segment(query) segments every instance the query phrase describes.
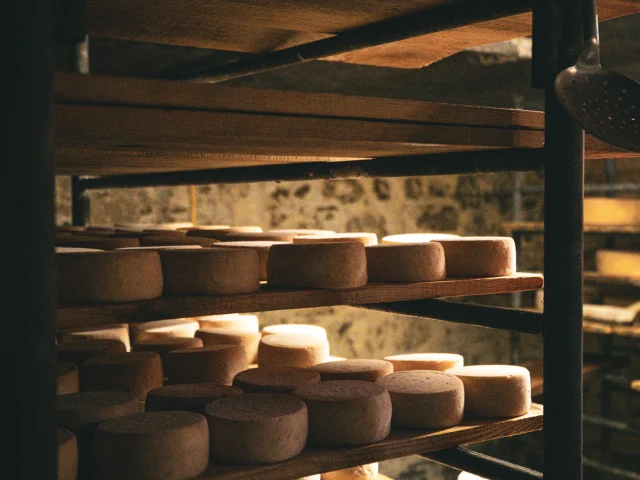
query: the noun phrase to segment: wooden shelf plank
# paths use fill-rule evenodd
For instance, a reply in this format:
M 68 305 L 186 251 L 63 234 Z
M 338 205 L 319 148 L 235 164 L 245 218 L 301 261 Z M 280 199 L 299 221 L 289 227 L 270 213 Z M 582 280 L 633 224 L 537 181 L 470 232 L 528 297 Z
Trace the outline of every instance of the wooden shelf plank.
M 530 412 L 526 415 L 511 419 L 465 421 L 462 425 L 443 430 L 425 432 L 421 431 L 395 430 L 385 440 L 370 445 L 348 448 L 320 449 L 307 449 L 291 460 L 271 465 L 249 466 L 234 466 L 212 465 L 198 480 L 276 480 L 301 477 L 313 474 L 411 455 L 517 435 L 541 430 L 543 425 L 543 405 L 533 404 Z
M 126 323 L 214 314 L 252 312 L 340 305 L 356 305 L 433 298 L 493 294 L 538 289 L 543 287 L 543 276 L 523 273 L 511 276 L 467 279 L 449 279 L 441 281 L 406 284 L 369 284 L 360 288 L 340 290 L 313 290 L 272 288 L 265 285 L 258 292 L 246 294 L 226 296 L 164 296 L 154 300 L 120 304 L 90 305 L 59 305 L 57 311 L 57 323 L 59 328 L 115 323 L 122 322 Z
M 640 234 L 640 225 L 622 225 L 618 226 L 600 225 L 584 225 L 584 232 L 592 234 L 602 234 L 609 235 L 613 234 L 618 235 L 636 235 Z M 544 233 L 544 224 L 541 222 L 511 222 L 505 224 L 505 228 L 510 232 L 540 233 Z

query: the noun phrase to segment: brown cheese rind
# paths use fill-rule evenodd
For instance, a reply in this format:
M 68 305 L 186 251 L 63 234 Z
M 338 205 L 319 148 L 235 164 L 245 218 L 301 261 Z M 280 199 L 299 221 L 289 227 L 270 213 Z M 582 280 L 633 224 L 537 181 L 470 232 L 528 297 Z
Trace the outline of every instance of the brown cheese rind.
M 190 384 L 168 385 L 152 390 L 148 393 L 145 405 L 145 411 L 170 411 L 174 410 L 183 411 L 189 411 L 203 414 L 205 406 L 209 403 L 223 396 L 241 395 L 243 390 L 235 386 L 230 386 L 207 383 L 200 383 L 196 384 Z
M 444 248 L 447 275 L 451 277 L 487 277 L 512 275 L 516 273 L 516 252 L 514 239 L 510 237 L 461 237 L 457 239 L 445 239 L 436 241 Z
M 258 365 L 263 366 L 275 365 L 299 367 L 306 368 L 327 361 L 329 354 L 329 345 L 327 340 L 307 335 L 277 334 L 262 336 L 258 351 Z
M 109 354 L 122 353 L 126 353 L 126 348 L 124 343 L 118 340 L 112 339 L 79 339 L 60 343 L 56 346 L 58 359 L 64 361 L 72 363 L 79 367 L 85 361 L 91 358 Z
M 248 363 L 244 349 L 237 345 L 217 345 L 194 349 L 175 350 L 166 354 L 164 363 L 165 371 L 169 384 L 204 383 L 213 383 L 230 386 L 235 375 L 239 372 L 247 369 Z
M 402 283 L 437 281 L 446 278 L 445 255 L 442 246 L 438 243 L 417 243 L 415 244 L 375 245 L 366 247 L 368 282 L 377 282 Z
M 240 329 L 210 328 L 204 328 L 197 331 L 195 336 L 203 342 L 205 346 L 220 345 L 239 345 L 244 349 L 248 363 L 255 363 L 257 356 L 258 348 L 261 338 L 261 333 Z
M 165 337 L 193 337 L 199 327 L 199 323 L 195 320 L 187 319 L 172 319 L 168 320 L 162 320 L 140 323 L 131 324 L 131 334 L 135 343 L 139 342 L 146 339 Z
M 78 473 L 78 446 L 76 438 L 74 434 L 68 430 L 60 428 L 57 433 L 57 454 L 58 458 L 57 475 L 57 480 L 76 480 Z
M 79 372 L 77 366 L 72 363 L 62 361 L 58 361 L 57 366 L 57 395 L 70 394 L 79 392 Z
M 445 371 L 451 368 L 463 366 L 464 360 L 462 356 L 458 354 L 444 353 L 410 353 L 385 357 L 385 359 L 393 364 L 394 372 L 413 370 L 426 370 Z
M 264 366 L 243 371 L 238 373 L 234 378 L 233 385 L 239 387 L 246 393 L 283 393 L 290 394 L 296 389 L 306 384 L 317 383 L 321 382 L 321 377 L 319 373 L 311 369 L 306 368 L 283 366 Z
M 389 361 L 370 359 L 355 359 L 349 360 L 326 362 L 312 366 L 311 369 L 321 374 L 322 381 L 337 380 L 356 380 L 373 382 L 382 377 L 393 373 L 393 366 Z

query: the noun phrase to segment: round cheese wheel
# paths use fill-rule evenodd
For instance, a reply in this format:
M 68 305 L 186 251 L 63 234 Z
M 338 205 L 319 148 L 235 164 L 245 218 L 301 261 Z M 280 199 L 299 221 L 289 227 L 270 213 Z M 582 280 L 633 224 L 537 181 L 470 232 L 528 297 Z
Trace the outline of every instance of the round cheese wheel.
M 165 245 L 163 246 L 149 246 L 133 247 L 121 248 L 117 249 L 118 251 L 123 250 L 129 251 L 133 250 L 142 251 L 147 251 L 170 250 L 189 250 L 193 249 L 204 248 L 199 245 Z
M 390 395 L 393 408 L 392 425 L 399 428 L 420 429 L 434 429 L 451 427 L 460 423 L 463 419 L 465 400 L 465 393 L 463 383 L 454 375 L 441 372 L 425 370 L 413 370 L 394 373 L 378 379 L 375 383 L 387 389 Z
M 152 390 L 148 393 L 145 408 L 146 412 L 155 411 L 189 411 L 204 414 L 204 409 L 207 404 L 223 396 L 241 395 L 244 392 L 239 387 L 205 383 L 199 383 L 197 384 L 189 384 L 169 385 Z
M 221 240 L 225 242 L 256 241 L 268 241 L 291 242 L 295 235 L 291 234 L 267 232 L 231 232 L 227 231 L 221 236 Z
M 130 351 L 130 341 L 129 328 L 128 324 L 113 324 L 111 325 L 101 325 L 90 327 L 81 327 L 73 328 L 61 331 L 59 333 L 60 342 L 64 343 L 77 340 L 98 339 L 112 339 L 122 342 L 125 346 L 126 351 Z
M 169 384 L 204 383 L 214 383 L 224 385 L 231 385 L 234 377 L 238 372 L 247 369 L 248 363 L 244 349 L 237 345 L 217 345 L 194 349 L 175 350 L 166 354 L 164 365 Z
M 78 447 L 77 440 L 74 434 L 68 430 L 60 428 L 62 429 L 58 429 L 57 436 L 58 445 L 57 454 L 58 461 L 57 470 L 58 473 L 57 480 L 76 480 L 78 473 Z
M 352 380 L 342 380 L 309 384 L 296 389 L 293 393 L 306 403 L 309 413 L 309 444 L 319 446 L 338 446 L 361 445 L 377 442 L 387 437 L 390 431 L 392 408 L 390 396 L 386 389 L 374 383 Z
M 319 363 L 325 362 L 329 354 L 329 345 L 326 339 L 322 339 L 308 335 L 280 334 L 274 334 L 261 337 L 258 352 L 258 362 L 259 366 L 277 365 L 299 367 L 310 367 Z
M 158 252 L 136 251 L 116 251 L 114 252 L 92 252 L 56 254 L 57 271 L 58 303 L 63 304 L 109 303 L 130 302 L 157 298 L 162 294 L 163 284 L 163 275 Z
M 187 231 L 196 229 L 205 230 L 225 230 L 231 228 L 231 226 L 229 225 L 216 224 L 213 224 L 209 225 L 192 225 L 189 227 L 182 227 L 178 228 L 178 230 L 182 230 L 186 232 Z
M 187 228 L 193 228 L 193 222 L 169 222 L 167 223 L 156 224 L 152 223 L 129 223 L 115 224 L 115 227 L 129 228 L 142 230 L 149 229 L 174 230 L 182 229 Z
M 458 475 L 457 480 L 488 480 L 488 479 L 473 474 L 468 472 L 463 471 Z
M 505 365 L 475 365 L 450 369 L 445 372 L 456 375 L 464 384 L 465 396 L 465 413 L 475 417 L 498 418 L 519 416 L 528 413 L 531 406 L 531 384 L 529 371 L 524 367 Z
M 241 329 L 259 332 L 259 321 L 257 315 L 232 313 L 233 314 L 212 315 L 195 317 L 194 320 L 199 321 L 200 328 L 220 328 Z
M 71 253 L 94 252 L 102 252 L 106 250 L 103 250 L 94 248 L 72 247 L 55 247 L 55 253 Z
M 608 225 L 612 226 L 635 225 L 640 225 L 640 199 L 634 198 L 618 198 L 596 197 L 584 198 L 584 223 L 587 225 Z
M 120 340 L 110 339 L 88 339 L 86 340 L 71 340 L 64 343 L 59 343 L 56 347 L 58 359 L 64 361 L 72 363 L 79 367 L 85 361 L 91 358 L 109 354 L 122 353 L 126 352 L 126 347 Z
M 62 361 L 58 361 L 57 366 L 57 394 L 59 395 L 75 393 L 79 392 L 79 372 L 77 366 L 72 363 Z
M 163 320 L 131 324 L 131 332 L 134 343 L 153 338 L 170 337 L 194 337 L 195 333 L 199 328 L 199 323 L 194 319 L 175 319 Z
M 201 339 L 205 346 L 222 345 L 239 345 L 244 349 L 248 363 L 253 363 L 256 361 L 258 349 L 261 337 L 260 333 L 242 329 L 214 328 L 205 328 L 197 331 L 195 335 L 197 338 Z
M 263 336 L 275 334 L 309 335 L 321 339 L 327 339 L 327 333 L 325 328 L 317 325 L 301 324 L 278 324 L 276 325 L 270 325 L 263 328 L 261 332 Z
M 603 275 L 610 276 L 620 276 L 625 277 L 640 278 L 640 252 L 628 251 L 602 250 L 596 251 L 596 270 Z
M 321 374 L 322 381 L 337 380 L 356 380 L 374 382 L 379 378 L 393 373 L 393 366 L 390 362 L 382 360 L 366 359 L 353 359 L 351 360 L 335 361 L 322 363 L 312 366 L 311 369 L 316 371 Z
M 212 226 L 207 227 L 198 227 L 187 231 L 186 235 L 189 236 L 207 238 L 212 238 L 217 240 L 221 240 L 225 238 L 227 234 L 234 233 L 251 233 L 253 232 L 258 233 L 263 231 L 261 227 L 257 226 L 242 226 L 230 227 Z
M 162 234 L 163 235 L 157 235 L 143 236 L 139 238 L 140 246 L 175 246 L 179 245 L 206 248 L 212 247 L 217 241 L 213 239 L 194 237 L 179 236 Z
M 340 233 L 329 235 L 325 234 L 307 235 L 295 236 L 293 239 L 293 243 L 322 243 L 345 242 L 360 242 L 366 246 L 378 244 L 378 239 L 376 233 L 360 232 L 356 232 L 354 233 Z
M 267 268 L 267 280 L 270 285 L 294 288 L 309 288 L 332 289 L 354 288 L 363 286 L 367 283 L 366 260 L 364 245 L 359 242 L 342 242 L 340 243 L 320 243 L 277 245 L 272 246 L 270 250 Z
M 182 337 L 161 337 L 159 338 L 153 338 L 142 340 L 134 345 L 133 351 L 141 351 L 154 352 L 160 355 L 161 359 L 164 361 L 167 353 L 175 350 L 195 348 L 203 348 L 203 342 L 200 338 Z
M 203 415 L 191 412 L 173 411 L 143 413 L 126 417 L 108 420 L 100 424 L 96 432 L 95 443 L 96 467 L 103 479 L 137 480 L 141 479 L 158 480 L 179 480 L 195 477 L 203 473 L 208 464 L 209 452 L 209 439 L 207 421 Z
M 285 461 L 299 454 L 303 449 L 307 441 L 308 427 L 307 409 L 304 402 L 294 396 L 274 393 L 255 393 L 220 398 L 205 406 L 205 413 L 209 423 L 211 442 L 211 455 L 214 462 L 237 464 L 267 464 Z
M 279 233 L 297 236 L 310 235 L 323 235 L 328 236 L 337 234 L 334 230 L 315 229 L 272 229 L 267 231 L 270 233 Z
M 58 246 L 67 247 L 82 247 L 103 250 L 114 250 L 118 248 L 141 246 L 137 238 L 124 237 L 100 237 L 90 238 L 82 236 L 71 236 L 73 237 L 60 239 L 56 242 Z
M 330 472 L 323 473 L 321 476 L 321 480 L 378 480 L 378 462 L 349 468 Z
M 201 295 L 214 294 L 235 294 L 252 292 L 258 290 L 260 281 L 258 255 L 255 251 L 248 249 L 215 248 L 198 250 L 183 251 L 173 250 L 164 250 L 158 252 L 161 258 L 164 277 L 164 292 L 171 294 Z
M 411 353 L 409 354 L 402 354 L 385 357 L 385 359 L 393 364 L 394 372 L 413 370 L 424 370 L 445 371 L 451 368 L 462 367 L 464 363 L 464 359 L 461 355 L 448 353 Z
M 99 357 L 95 357 L 84 362 L 80 367 L 82 391 L 123 391 L 132 393 L 140 400 L 144 400 L 149 390 L 163 385 L 163 370 L 160 356 L 153 352 L 131 352 L 127 353 L 106 355 Z
M 289 394 L 299 387 L 308 384 L 321 382 L 321 377 L 319 373 L 313 370 L 305 368 L 281 366 L 265 366 L 246 370 L 238 373 L 233 380 L 233 385 L 239 387 L 246 393 L 285 393 Z
M 507 237 L 462 237 L 455 239 L 443 239 L 437 241 L 444 247 L 447 276 L 454 277 L 485 277 L 513 275 L 516 271 L 516 250 L 513 238 Z
M 425 243 L 447 239 L 452 239 L 459 238 L 459 236 L 454 234 L 430 233 L 409 233 L 407 234 L 396 234 L 383 237 L 382 244 L 395 244 L 418 243 Z
M 441 280 L 446 277 L 445 258 L 444 251 L 440 243 L 427 243 L 374 245 L 366 248 L 368 282 L 408 283 L 413 282 L 425 282 Z
M 272 245 L 283 244 L 289 243 L 284 241 L 269 241 L 263 240 L 261 241 L 225 241 L 217 243 L 215 247 L 225 247 L 248 248 L 256 251 L 258 255 L 260 270 L 260 281 L 267 281 L 267 267 L 269 251 Z

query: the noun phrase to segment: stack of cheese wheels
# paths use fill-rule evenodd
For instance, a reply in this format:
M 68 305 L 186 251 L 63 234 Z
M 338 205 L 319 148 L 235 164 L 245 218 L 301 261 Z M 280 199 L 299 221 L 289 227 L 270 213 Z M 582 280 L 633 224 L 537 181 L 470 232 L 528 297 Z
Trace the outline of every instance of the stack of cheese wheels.
M 364 245 L 359 242 L 341 242 L 337 243 L 308 243 L 285 245 L 274 245 L 270 250 L 267 269 L 268 283 L 275 286 L 298 288 L 311 288 L 334 289 L 353 288 L 364 286 L 367 282 L 367 276 L 366 257 Z
M 610 276 L 630 277 L 635 279 L 640 278 L 640 252 L 630 251 L 602 250 L 596 251 L 596 270 L 603 275 Z
M 361 445 L 377 442 L 387 437 L 390 431 L 392 410 L 391 400 L 388 391 L 383 387 L 374 383 L 351 380 L 331 381 L 305 385 L 295 390 L 294 394 L 303 400 L 307 405 L 309 413 L 309 443 L 318 446 L 338 446 Z
M 454 375 L 441 372 L 425 370 L 413 370 L 394 373 L 378 379 L 375 383 L 387 389 L 390 395 L 393 406 L 392 425 L 399 428 L 420 429 L 428 429 L 447 428 L 459 424 L 463 419 L 465 400 L 465 392 L 463 383 Z
M 163 362 L 169 352 L 176 350 L 195 348 L 203 348 L 203 342 L 200 338 L 182 337 L 161 337 L 159 338 L 154 338 L 146 339 L 136 343 L 133 348 L 133 351 L 144 352 L 154 352 L 160 355 Z
M 513 275 L 516 271 L 516 250 L 513 238 L 507 237 L 462 237 L 458 238 L 437 240 L 444 247 L 447 275 L 451 277 L 485 277 Z
M 327 333 L 325 328 L 317 325 L 301 324 L 277 324 L 266 326 L 261 331 L 263 336 L 275 334 L 311 335 L 317 338 L 327 340 Z
M 239 372 L 247 369 L 248 365 L 247 359 L 244 349 L 237 345 L 217 345 L 194 349 L 175 350 L 166 354 L 164 363 L 165 371 L 169 384 L 208 383 L 213 383 L 230 386 L 235 375 Z
M 57 366 L 57 394 L 60 395 L 79 392 L 79 372 L 77 366 L 72 363 L 62 361 L 58 361 Z
M 314 229 L 307 229 L 303 228 L 297 229 L 272 229 L 267 231 L 270 233 L 279 233 L 291 235 L 295 236 L 314 235 L 322 235 L 329 236 L 337 234 L 334 230 Z
M 322 381 L 337 380 L 356 380 L 373 382 L 382 377 L 393 373 L 393 365 L 389 362 L 384 360 L 364 359 L 347 360 L 327 362 L 315 365 L 310 368 L 319 373 L 320 373 Z
M 261 366 L 278 365 L 283 366 L 306 367 L 310 367 L 319 363 L 326 362 L 329 356 L 329 344 L 327 340 L 309 335 L 281 334 L 265 335 L 261 338 L 258 351 L 258 364 Z
M 293 243 L 322 243 L 345 242 L 359 242 L 366 246 L 375 245 L 379 242 L 375 233 L 361 232 L 355 232 L 353 233 L 339 233 L 330 235 L 324 234 L 309 235 L 295 236 L 293 239 Z
M 379 467 L 378 462 L 354 467 L 335 471 L 323 473 L 320 478 L 323 480 L 378 480 L 378 473 Z
M 257 315 L 232 313 L 232 314 L 211 315 L 196 317 L 191 320 L 197 320 L 199 324 L 199 328 L 219 328 L 240 329 L 258 332 L 259 330 L 259 321 Z
M 76 480 L 78 473 L 78 449 L 77 440 L 74 434 L 68 430 L 64 429 L 58 429 L 57 436 L 58 447 L 57 450 L 58 463 L 57 470 L 58 473 L 57 480 Z
M 587 225 L 607 225 L 612 226 L 635 225 L 640 225 L 640 199 L 636 198 L 620 198 L 593 197 L 584 199 L 584 223 Z
M 164 292 L 171 294 L 203 295 L 212 294 L 235 294 L 252 292 L 258 289 L 260 280 L 258 254 L 250 249 L 208 248 L 196 250 L 162 250 L 158 252 L 161 258 L 164 277 Z
M 169 235 L 163 234 L 161 235 L 153 235 L 140 237 L 139 240 L 140 246 L 145 247 L 174 246 L 183 246 L 197 249 L 200 248 L 209 248 L 213 246 L 218 242 L 214 239 Z
M 105 421 L 98 426 L 95 438 L 95 453 L 96 465 L 101 477 L 105 479 L 136 480 L 140 479 L 177 480 L 196 477 L 207 468 L 209 456 L 209 439 L 207 422 L 204 416 L 197 413 L 180 411 L 143 413 Z
M 196 384 L 189 384 L 169 385 L 152 390 L 148 393 L 145 405 L 145 411 L 189 411 L 197 413 L 204 413 L 204 409 L 207 404 L 221 397 L 226 396 L 239 395 L 243 393 L 243 389 L 233 386 L 229 386 L 206 383 L 200 383 Z
M 129 326 L 126 324 L 114 324 L 112 325 L 106 325 L 90 327 L 81 327 L 65 330 L 60 332 L 59 337 L 61 343 L 81 339 L 113 339 L 122 342 L 125 346 L 126 351 L 130 351 L 130 343 Z
M 394 372 L 413 370 L 424 370 L 445 371 L 451 368 L 460 367 L 464 366 L 464 360 L 462 356 L 458 354 L 444 353 L 412 353 L 408 354 L 402 354 L 385 357 L 386 360 L 393 364 Z
M 163 275 L 158 251 L 114 251 L 112 252 L 89 252 L 56 254 L 58 295 L 58 303 L 65 304 L 132 302 L 134 301 L 147 300 L 159 297 L 163 290 Z
M 132 324 L 131 327 L 131 332 L 134 342 L 139 342 L 146 339 L 166 337 L 194 337 L 195 333 L 199 328 L 198 321 L 191 319 L 172 319 L 168 320 L 163 320 Z
M 418 243 L 427 243 L 433 241 L 437 242 L 440 240 L 460 238 L 459 236 L 454 234 L 430 233 L 410 233 L 406 234 L 401 234 L 391 235 L 383 237 L 382 242 L 384 244 L 395 244 Z
M 304 402 L 294 396 L 274 393 L 256 393 L 221 398 L 207 405 L 205 411 L 209 424 L 211 440 L 211 455 L 214 462 L 237 464 L 268 464 L 284 461 L 298 455 L 306 444 L 308 432 L 308 421 L 307 408 Z
M 260 270 L 260 281 L 267 281 L 267 269 L 268 257 L 270 249 L 273 245 L 280 245 L 290 243 L 285 241 L 263 240 L 239 241 L 233 240 L 220 242 L 215 246 L 218 247 L 248 248 L 254 250 L 258 255 Z
M 75 340 L 61 343 L 56 346 L 58 359 L 64 361 L 72 363 L 79 366 L 88 359 L 104 355 L 127 352 L 125 346 L 121 341 L 113 339 L 88 339 L 86 340 Z
M 233 385 L 239 387 L 246 393 L 284 393 L 289 394 L 301 386 L 321 382 L 321 377 L 319 373 L 311 369 L 305 368 L 282 366 L 265 366 L 246 370 L 238 373 L 233 380 Z
M 130 352 L 128 353 L 106 355 L 90 359 L 84 362 L 80 368 L 81 376 L 81 390 L 86 391 L 123 391 L 132 393 L 140 400 L 144 400 L 149 390 L 163 385 L 163 370 L 160 356 L 153 352 Z
M 216 328 L 204 328 L 196 331 L 196 337 L 202 340 L 205 346 L 224 345 L 236 345 L 240 346 L 244 349 L 248 363 L 255 363 L 258 352 L 258 348 L 261 338 L 261 333 L 242 329 Z
M 531 384 L 529 371 L 524 367 L 504 365 L 476 365 L 449 369 L 447 373 L 455 375 L 463 382 L 465 393 L 465 413 L 475 417 L 496 418 L 521 416 L 528 413 L 531 405 Z
M 446 277 L 445 258 L 444 251 L 440 243 L 427 243 L 374 245 L 366 247 L 368 282 L 384 282 L 399 283 L 422 282 L 442 280 Z
M 119 248 L 140 246 L 140 242 L 137 238 L 125 237 L 84 236 L 72 236 L 70 237 L 65 237 L 56 241 L 58 246 L 69 247 L 78 247 L 91 248 L 101 250 L 115 250 Z

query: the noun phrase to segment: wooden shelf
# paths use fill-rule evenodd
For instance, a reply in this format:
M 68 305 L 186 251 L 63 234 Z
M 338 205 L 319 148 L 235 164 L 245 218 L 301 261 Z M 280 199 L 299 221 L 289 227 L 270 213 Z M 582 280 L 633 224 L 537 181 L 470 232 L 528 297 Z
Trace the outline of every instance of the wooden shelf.
M 272 288 L 265 285 L 258 292 L 228 296 L 165 296 L 154 300 L 121 304 L 89 305 L 59 305 L 57 311 L 57 324 L 59 328 L 116 323 L 122 322 L 126 323 L 214 314 L 251 312 L 339 305 L 357 305 L 432 298 L 492 294 L 541 289 L 543 285 L 543 277 L 539 275 L 520 273 L 512 276 L 468 279 L 449 279 L 441 281 L 406 284 L 369 284 L 360 288 L 340 290 L 313 290 Z
M 636 324 L 628 325 L 622 325 L 584 320 L 583 323 L 583 328 L 585 333 L 600 335 L 610 335 L 619 337 L 634 338 L 640 338 L 640 325 Z
M 618 235 L 636 235 L 640 234 L 640 225 L 622 225 L 618 226 L 600 225 L 584 225 L 584 232 L 591 234 Z M 510 232 L 535 233 L 544 233 L 544 226 L 543 222 L 510 222 L 505 224 L 505 228 Z
M 416 454 L 533 432 L 543 428 L 543 405 L 533 404 L 530 412 L 526 415 L 511 419 L 466 421 L 461 425 L 448 429 L 428 432 L 422 431 L 395 430 L 384 440 L 370 445 L 348 448 L 319 449 L 307 449 L 291 460 L 271 465 L 249 466 L 233 466 L 211 465 L 205 473 L 197 479 L 202 480 L 279 480 L 287 478 L 296 478 L 319 473 Z
M 640 287 L 640 278 L 628 277 L 606 276 L 594 271 L 584 271 L 584 283 L 592 285 L 612 286 L 619 287 Z

